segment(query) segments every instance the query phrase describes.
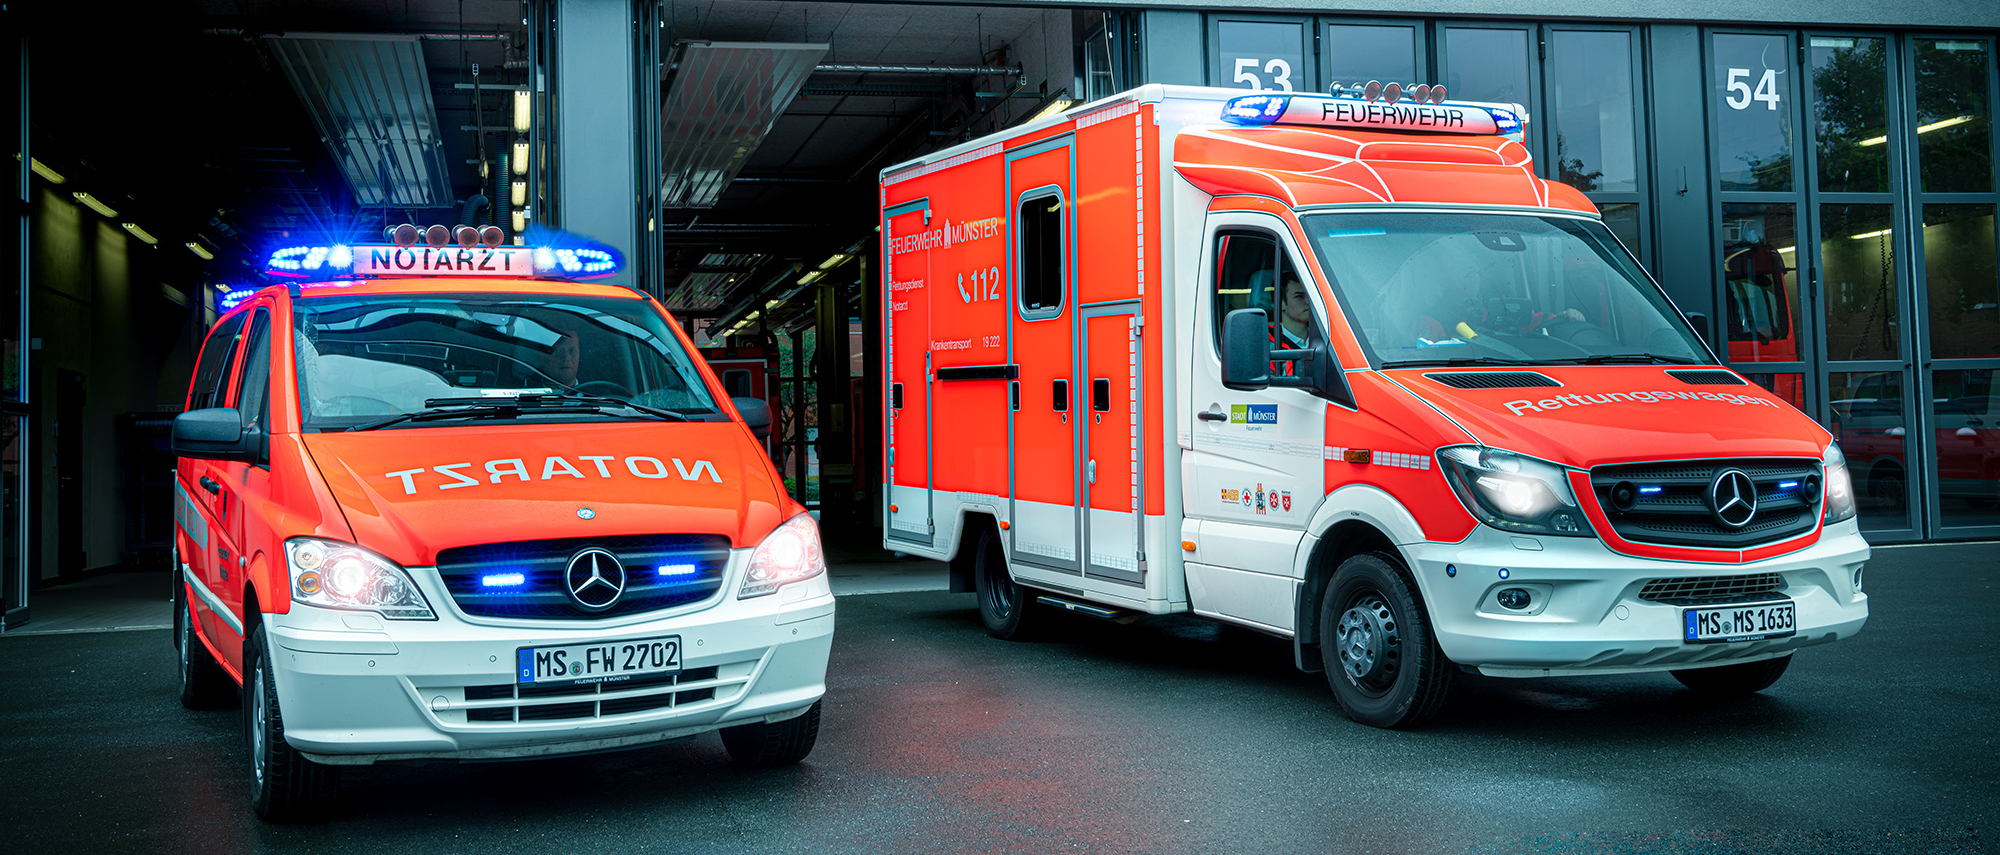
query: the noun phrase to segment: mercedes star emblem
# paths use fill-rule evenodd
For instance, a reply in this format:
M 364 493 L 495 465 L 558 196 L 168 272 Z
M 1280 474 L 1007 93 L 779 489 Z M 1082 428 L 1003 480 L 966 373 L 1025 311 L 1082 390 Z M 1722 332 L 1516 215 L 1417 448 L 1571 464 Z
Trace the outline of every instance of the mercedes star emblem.
M 601 548 L 592 547 L 579 552 L 570 559 L 565 572 L 565 586 L 572 600 L 583 610 L 595 612 L 609 608 L 618 601 L 626 585 L 625 570 L 615 555 Z
M 1708 488 L 1709 507 L 1714 518 L 1724 527 L 1734 530 L 1744 528 L 1754 517 L 1757 510 L 1757 489 L 1753 479 L 1740 469 L 1727 469 L 1717 475 Z

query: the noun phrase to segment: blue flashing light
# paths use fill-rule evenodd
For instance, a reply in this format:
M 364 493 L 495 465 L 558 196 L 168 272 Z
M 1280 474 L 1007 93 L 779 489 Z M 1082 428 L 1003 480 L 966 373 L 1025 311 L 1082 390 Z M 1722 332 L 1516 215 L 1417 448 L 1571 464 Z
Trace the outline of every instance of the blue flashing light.
M 270 254 L 266 273 L 280 276 L 301 277 L 312 275 L 324 269 L 330 272 L 342 272 L 352 267 L 354 259 L 351 248 L 342 244 L 321 246 L 296 246 L 277 249 Z
M 1508 579 L 1510 575 L 1510 571 L 1506 568 L 1500 568 L 1498 571 L 1498 577 L 1501 579 Z
M 524 573 L 513 573 L 489 574 L 481 577 L 481 587 L 515 587 L 525 584 L 526 578 Z
M 232 288 L 221 295 L 217 301 L 218 310 L 225 312 L 236 307 L 259 290 L 258 286 L 242 286 Z
M 671 577 L 692 575 L 698 573 L 699 569 L 695 564 L 675 564 L 661 565 L 656 568 L 659 576 L 664 577 Z
M 1649 495 L 1659 493 L 1663 491 L 1665 487 L 1659 486 L 1647 486 L 1639 488 L 1639 493 L 1646 495 Z
M 1777 485 L 1779 489 L 1784 490 L 1792 489 L 1798 487 L 1800 482 L 1796 481 L 1785 481 Z
M 624 267 L 623 255 L 617 248 L 595 240 L 537 223 L 530 225 L 523 235 L 527 244 L 538 248 L 534 253 L 534 266 L 539 274 L 557 276 L 568 279 L 587 279 L 611 276 Z
M 1510 110 L 1499 108 L 1487 108 L 1492 117 L 1499 135 L 1506 136 L 1519 136 L 1522 132 L 1522 124 L 1518 116 Z
M 1255 94 L 1235 97 L 1224 103 L 1221 116 L 1224 121 L 1242 126 L 1262 126 L 1274 123 L 1285 113 L 1290 101 L 1290 95 L 1266 94 Z

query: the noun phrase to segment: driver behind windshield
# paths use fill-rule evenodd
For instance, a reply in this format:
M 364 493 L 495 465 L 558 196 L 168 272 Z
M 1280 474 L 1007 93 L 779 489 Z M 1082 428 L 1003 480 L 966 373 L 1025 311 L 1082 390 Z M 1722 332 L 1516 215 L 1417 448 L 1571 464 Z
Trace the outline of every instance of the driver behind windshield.
M 1480 330 L 1526 333 L 1535 331 L 1552 322 L 1586 320 L 1585 314 L 1576 308 L 1568 308 L 1556 313 L 1532 312 L 1507 312 L 1503 317 L 1494 311 L 1496 302 L 1505 312 L 1505 301 L 1485 299 L 1480 269 L 1470 264 L 1439 261 L 1434 263 L 1431 277 L 1432 295 L 1428 310 L 1417 318 L 1415 334 L 1421 344 L 1434 344 L 1455 338 L 1467 341 L 1478 337 Z
M 581 358 L 578 338 L 574 332 L 564 332 L 542 361 L 542 371 L 561 391 L 574 390 L 577 386 Z

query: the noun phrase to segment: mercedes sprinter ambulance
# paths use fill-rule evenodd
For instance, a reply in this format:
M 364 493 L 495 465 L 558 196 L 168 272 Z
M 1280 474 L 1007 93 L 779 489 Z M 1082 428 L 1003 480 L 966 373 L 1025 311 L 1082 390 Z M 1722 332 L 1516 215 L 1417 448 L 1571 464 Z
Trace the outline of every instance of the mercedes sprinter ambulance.
M 1014 638 L 1050 606 L 1106 617 L 1188 612 L 1292 639 L 1299 668 L 1324 672 L 1343 710 L 1368 725 L 1407 726 L 1436 711 L 1458 672 L 1510 677 L 1668 672 L 1695 690 L 1743 694 L 1771 685 L 1799 649 L 1854 635 L 1868 618 L 1861 572 L 1867 556 L 1841 451 L 1826 429 L 1722 364 L 1576 189 L 1535 176 L 1518 105 L 1451 102 L 1430 86 L 1371 85 L 1323 96 L 1151 85 L 884 170 L 880 179 L 885 333 L 885 547 L 951 561 L 953 590 L 973 590 L 989 631 Z
M 815 521 L 788 494 L 759 442 L 677 325 L 656 301 L 628 287 L 573 280 L 615 271 L 616 252 L 591 246 L 502 246 L 500 231 L 400 226 L 392 244 L 285 248 L 272 254 L 271 271 L 296 283 L 259 291 L 225 314 L 208 335 L 171 440 L 177 456 L 175 612 L 183 704 L 196 709 L 242 701 L 255 812 L 273 820 L 312 815 L 332 800 L 340 767 L 388 760 L 525 758 L 636 747 L 718 730 L 731 756 L 749 766 L 797 762 L 815 742 L 835 614 Z

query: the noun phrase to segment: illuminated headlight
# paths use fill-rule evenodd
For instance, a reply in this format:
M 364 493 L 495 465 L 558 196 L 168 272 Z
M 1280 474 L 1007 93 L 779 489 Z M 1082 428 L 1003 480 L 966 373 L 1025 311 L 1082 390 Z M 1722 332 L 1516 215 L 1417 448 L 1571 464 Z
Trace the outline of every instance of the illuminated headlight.
M 1595 536 L 1580 509 L 1563 468 L 1544 461 L 1509 452 L 1475 446 L 1455 446 L 1439 451 L 1440 470 L 1467 509 L 1485 524 L 1512 532 L 1564 536 Z
M 293 600 L 318 607 L 375 612 L 390 620 L 433 620 L 437 617 L 403 568 L 390 561 L 351 544 L 301 537 L 288 540 L 286 545 Z
M 1852 518 L 1857 514 L 1851 479 L 1843 453 L 1837 443 L 1830 444 L 1823 457 L 1825 492 L 1825 524 L 1832 524 Z
M 809 514 L 800 514 L 777 528 L 752 552 L 738 598 L 749 598 L 771 594 L 784 585 L 806 580 L 825 573 L 826 567 L 817 525 Z

